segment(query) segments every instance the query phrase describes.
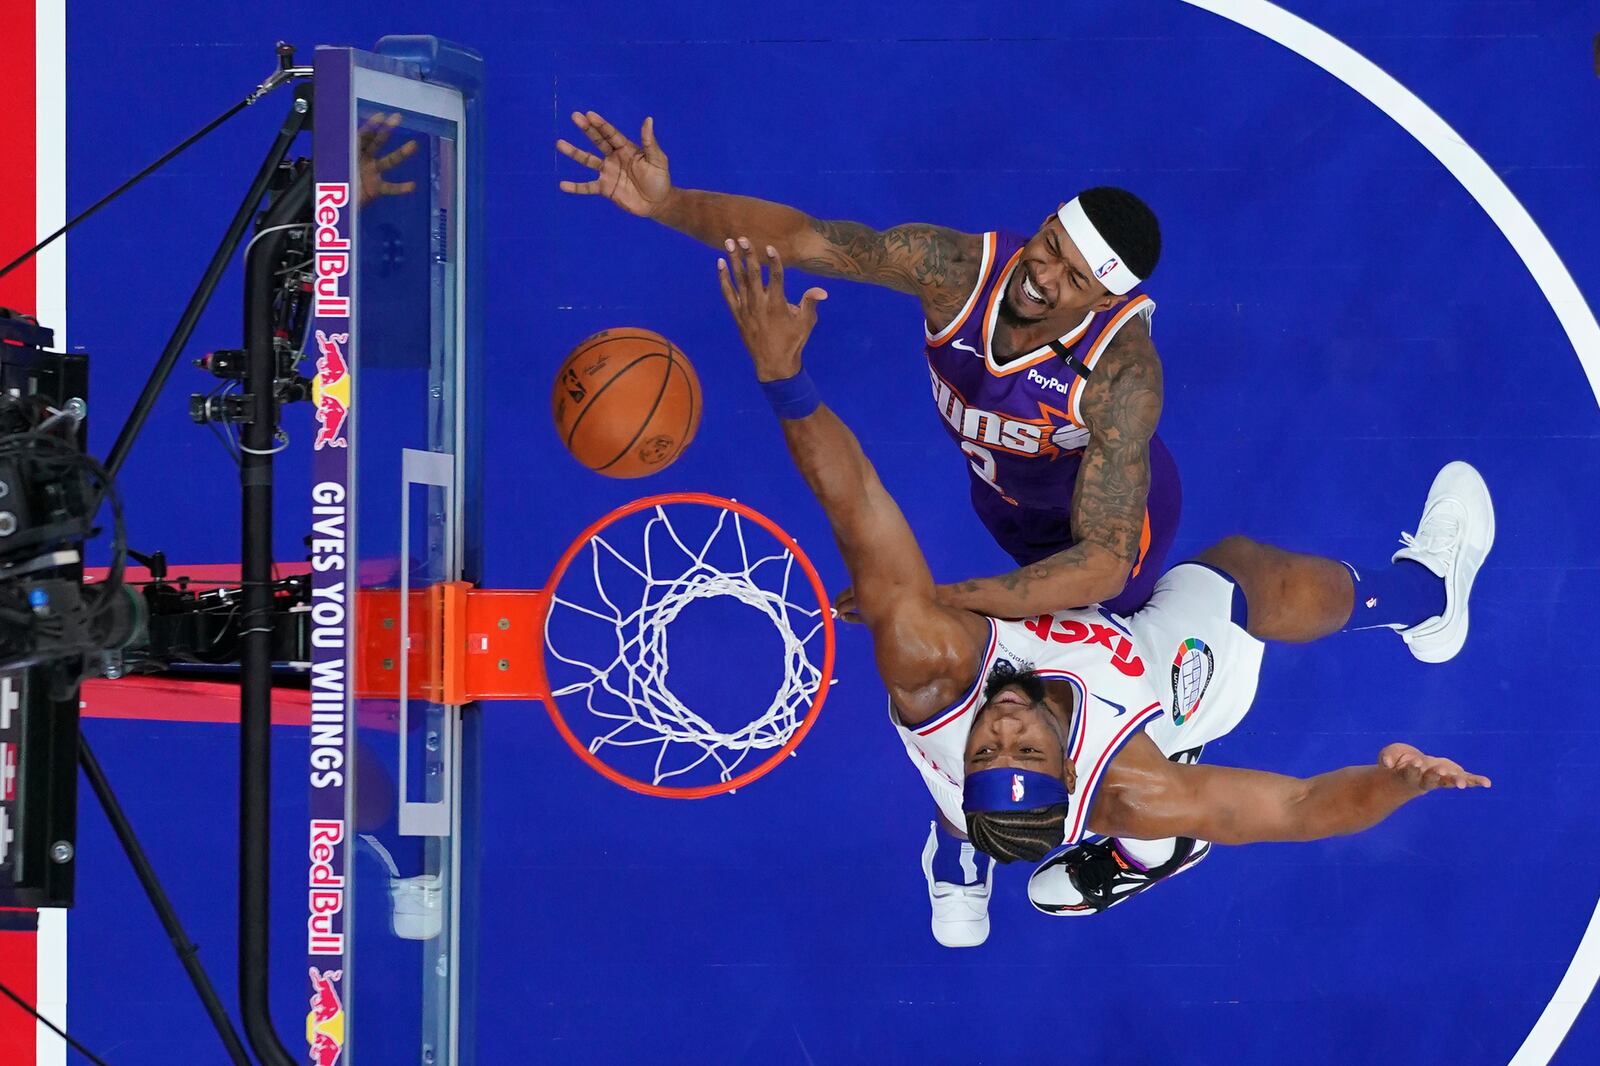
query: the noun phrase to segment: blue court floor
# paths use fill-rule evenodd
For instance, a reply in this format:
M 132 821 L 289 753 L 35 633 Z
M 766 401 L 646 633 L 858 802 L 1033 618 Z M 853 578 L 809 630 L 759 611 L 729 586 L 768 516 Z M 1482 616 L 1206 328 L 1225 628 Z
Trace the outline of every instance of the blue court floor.
M 1436 468 L 1459 457 L 1483 471 L 1498 504 L 1498 542 L 1474 594 L 1472 639 L 1452 664 L 1423 668 L 1386 632 L 1269 649 L 1255 709 L 1207 760 L 1305 775 L 1363 761 L 1402 738 L 1493 777 L 1493 791 L 1425 797 L 1370 833 L 1324 843 L 1220 849 L 1197 870 L 1102 918 L 1074 923 L 1033 912 L 1020 868 L 999 871 L 989 943 L 956 953 L 932 941 L 919 857 L 932 807 L 886 716 L 865 633 L 841 628 L 836 688 L 797 756 L 736 796 L 691 803 L 640 797 L 603 780 L 566 750 L 540 706 L 510 702 L 483 709 L 475 1025 L 476 1063 L 1014 1063 L 1072 1059 L 1145 1063 L 1508 1063 L 1569 973 L 1600 970 L 1600 942 L 1578 950 L 1600 893 L 1596 741 L 1600 332 L 1583 300 L 1600 292 L 1600 88 L 1593 61 L 1594 8 L 1574 2 L 1294 0 L 1285 6 L 1394 77 L 1375 103 L 1297 51 L 1218 13 L 1272 16 L 1270 4 L 1144 0 L 1088 5 L 642 3 L 638 5 L 408 4 L 132 5 L 87 0 L 69 11 L 69 208 L 88 203 L 265 76 L 274 40 L 369 45 L 385 32 L 431 32 L 481 49 L 489 78 L 485 579 L 490 586 L 538 588 L 562 548 L 593 518 L 648 491 L 711 491 L 755 505 L 797 537 L 835 591 L 846 582 L 821 514 L 792 468 L 716 290 L 713 254 L 668 231 L 555 189 L 577 169 L 552 150 L 571 110 L 596 108 L 631 133 L 651 114 L 678 184 L 764 196 L 828 217 L 1028 231 L 1079 187 L 1117 183 L 1139 192 L 1160 214 L 1167 249 L 1150 286 L 1168 387 L 1162 428 L 1183 473 L 1179 558 L 1233 532 L 1360 562 L 1386 559 L 1416 519 Z M 97 450 L 106 447 L 275 128 L 277 108 L 230 125 L 71 238 L 69 343 L 94 353 Z M 891 292 L 833 283 L 808 353 L 812 375 L 899 498 L 941 581 L 1010 569 L 969 510 L 964 460 L 946 441 L 928 397 L 916 303 Z M 88 721 L 89 735 L 232 1005 L 236 732 L 229 726 Z M 215 1039 L 96 809 L 84 807 L 69 972 L 73 1035 L 117 1063 L 221 1062 Z M 550 378 L 568 348 L 598 328 L 641 325 L 671 337 L 696 365 L 707 405 L 698 440 L 674 466 L 646 482 L 604 481 L 567 457 L 548 421 Z M 236 557 L 237 479 L 224 452 L 185 415 L 201 374 L 178 372 L 122 479 L 133 546 L 199 562 Z M 303 1030 L 304 731 L 277 733 L 275 1010 L 286 1037 Z M 280 465 L 278 557 L 303 555 L 309 412 Z M 1459 180 L 1389 111 L 1427 133 L 1403 85 L 1487 165 Z M 1600 1008 L 1589 1005 L 1560 1049 L 1547 1031 L 1519 1062 L 1600 1062 Z M 237 277 L 199 326 L 194 353 L 238 342 Z M 753 652 L 686 659 L 684 683 L 712 693 L 733 684 Z M 1299 31 L 1290 42 L 1358 78 L 1320 38 Z M 707 615 L 694 639 L 716 653 L 719 622 Z

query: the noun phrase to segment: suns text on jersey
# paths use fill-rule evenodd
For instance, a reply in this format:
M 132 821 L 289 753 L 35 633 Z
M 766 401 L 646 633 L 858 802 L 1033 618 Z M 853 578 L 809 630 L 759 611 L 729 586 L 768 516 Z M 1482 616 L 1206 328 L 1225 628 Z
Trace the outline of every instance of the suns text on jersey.
M 948 425 L 963 438 L 985 447 L 1023 456 L 1052 456 L 1081 449 L 1087 441 L 1088 431 L 1073 422 L 1067 413 L 1039 403 L 1040 417 L 1031 419 L 1018 418 L 971 406 L 930 366 L 930 377 L 936 406 Z

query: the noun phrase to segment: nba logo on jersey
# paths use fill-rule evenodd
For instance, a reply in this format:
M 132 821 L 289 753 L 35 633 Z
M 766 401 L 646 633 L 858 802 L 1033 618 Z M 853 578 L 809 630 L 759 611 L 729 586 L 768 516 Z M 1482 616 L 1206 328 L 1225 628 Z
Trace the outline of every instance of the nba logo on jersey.
M 1011 793 L 1012 802 L 1021 802 L 1024 796 L 1025 788 L 1024 780 L 1021 774 L 1013 774 Z
M 1116 257 L 1112 257 L 1095 270 L 1096 279 L 1102 279 L 1113 270 L 1117 268 L 1119 261 Z

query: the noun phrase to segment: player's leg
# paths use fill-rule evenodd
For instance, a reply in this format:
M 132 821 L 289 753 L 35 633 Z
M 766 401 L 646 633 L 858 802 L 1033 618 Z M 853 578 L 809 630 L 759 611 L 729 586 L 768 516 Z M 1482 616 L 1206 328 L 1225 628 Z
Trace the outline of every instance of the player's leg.
M 1388 628 L 1398 630 L 1418 660 L 1443 663 L 1460 651 L 1468 629 L 1468 601 L 1472 584 L 1494 540 L 1494 517 L 1491 499 L 1480 475 L 1467 463 L 1453 462 L 1442 469 L 1433 482 L 1415 534 L 1402 534 L 1402 548 L 1385 564 L 1361 566 L 1285 551 L 1241 537 L 1230 537 L 1200 555 L 1199 560 L 1226 573 L 1241 588 L 1248 611 L 1248 631 L 1257 638 L 1293 642 L 1313 640 L 1341 630 Z
M 1180 564 L 1163 575 L 1148 606 L 1128 619 L 1137 645 L 1168 705 L 1168 713 L 1148 726 L 1145 734 L 1174 761 L 1194 761 L 1201 746 L 1226 734 L 1241 721 L 1253 701 L 1264 639 L 1305 642 L 1344 629 L 1398 627 L 1418 659 L 1442 662 L 1460 648 L 1466 629 L 1466 603 L 1472 581 L 1493 540 L 1493 510 L 1480 477 L 1464 463 L 1451 463 L 1435 479 L 1416 534 L 1403 537 L 1404 546 L 1387 565 L 1358 569 L 1330 559 L 1284 551 L 1243 537 L 1230 537 L 1199 556 L 1200 565 Z M 1192 866 L 1210 851 L 1210 843 L 1183 838 L 1150 841 L 1111 839 L 1076 846 L 1046 860 L 1029 881 L 1029 896 L 1038 910 L 1057 915 L 1094 915 Z
M 1174 762 L 1197 762 L 1204 745 L 1227 734 L 1242 720 L 1253 702 L 1264 644 L 1245 630 L 1245 599 L 1240 587 L 1214 564 L 1187 562 L 1171 568 L 1156 585 L 1148 604 L 1126 620 L 1142 667 L 1162 701 L 1166 713 L 1145 726 L 1145 735 Z M 1047 859 L 1029 880 L 1029 899 L 1039 911 L 1058 916 L 1089 916 L 1104 911 L 1199 863 L 1211 850 L 1210 842 L 1188 838 L 1145 840 L 1111 838 L 1077 845 Z
M 1243 596 L 1247 632 L 1260 639 L 1290 642 L 1311 641 L 1338 631 L 1350 617 L 1355 590 L 1350 569 L 1339 561 L 1291 552 L 1238 535 L 1227 538 L 1199 554 L 1197 560 L 1222 572 L 1236 584 Z

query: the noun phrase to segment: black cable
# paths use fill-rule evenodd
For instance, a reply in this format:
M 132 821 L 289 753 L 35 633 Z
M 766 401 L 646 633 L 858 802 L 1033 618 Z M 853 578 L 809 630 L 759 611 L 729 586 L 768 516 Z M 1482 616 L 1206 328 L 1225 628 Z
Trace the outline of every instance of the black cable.
M 0 277 L 4 277 L 87 218 L 197 142 L 246 107 L 252 105 L 290 77 L 293 48 L 281 42 L 278 46 L 279 71 L 217 117 L 146 167 L 131 177 L 34 246 L 0 269 Z
M 74 1049 L 97 1066 L 110 1066 L 105 1061 L 92 1053 L 79 1042 L 42 1015 L 4 984 L 0 982 L 0 992 L 18 1006 L 55 1033 Z
M 202 276 L 201 282 L 187 305 L 105 461 L 104 466 L 114 478 L 118 474 L 136 437 L 149 415 L 183 348 L 188 342 L 206 305 L 224 273 L 292 143 L 306 125 L 310 109 L 310 85 L 302 84 L 296 90 L 296 99 Z
M 155 161 L 131 177 L 34 246 L 0 269 L 1 278 L 24 263 L 50 244 L 192 145 L 249 105 L 253 101 L 247 98 L 240 101 Z
M 250 1060 L 238 1035 L 198 956 L 198 949 L 189 939 L 150 862 L 136 836 L 85 736 L 80 732 L 78 750 L 79 762 L 142 886 L 207 1012 L 233 1063 L 249 1066 Z

